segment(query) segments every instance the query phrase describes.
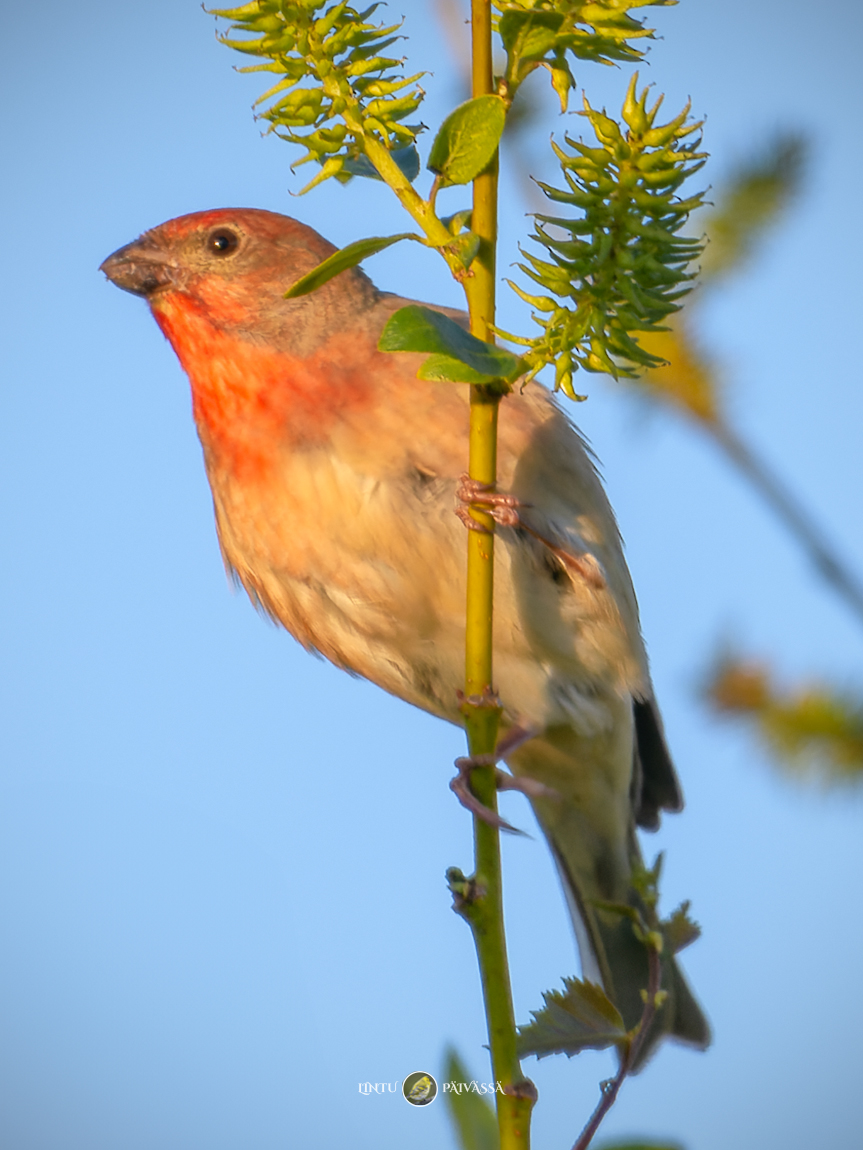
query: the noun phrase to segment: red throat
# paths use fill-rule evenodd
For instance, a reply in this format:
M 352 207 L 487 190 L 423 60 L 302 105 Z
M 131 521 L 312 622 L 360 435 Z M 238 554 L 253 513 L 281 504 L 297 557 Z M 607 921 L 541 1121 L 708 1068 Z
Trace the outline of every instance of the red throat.
M 164 335 L 170 341 L 191 383 L 194 416 L 203 445 L 216 456 L 219 463 L 245 479 L 263 478 L 275 463 L 282 448 L 296 448 L 321 443 L 346 407 L 362 406 L 368 394 L 368 375 L 357 371 L 326 347 L 305 360 L 251 341 L 214 324 L 211 309 L 184 292 L 164 293 L 153 302 L 153 313 Z

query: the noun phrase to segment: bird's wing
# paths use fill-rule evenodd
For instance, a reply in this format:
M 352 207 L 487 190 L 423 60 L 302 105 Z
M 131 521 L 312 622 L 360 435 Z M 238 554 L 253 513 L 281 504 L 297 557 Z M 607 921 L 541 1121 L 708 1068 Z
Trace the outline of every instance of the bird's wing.
M 525 528 L 500 531 L 500 548 L 506 554 L 500 599 L 516 612 L 535 660 L 547 670 L 546 693 L 552 703 L 539 734 L 507 759 L 514 772 L 543 783 L 555 796 L 530 800 L 558 866 L 578 939 L 585 975 L 602 983 L 631 1027 L 640 1019 L 648 976 L 646 950 L 633 933 L 630 921 L 596 906 L 597 902 L 638 903 L 631 873 L 642 864 L 634 826 L 657 827 L 660 809 L 680 810 L 681 796 L 652 689 L 635 598 L 617 526 L 587 445 L 547 394 L 508 398 L 501 413 L 501 484 L 527 506 L 521 512 Z M 643 1058 L 665 1032 L 699 1047 L 709 1043 L 709 1028 L 671 955 L 666 957 L 663 984 L 669 996 L 655 1020 Z M 496 680 L 506 674 L 496 652 Z

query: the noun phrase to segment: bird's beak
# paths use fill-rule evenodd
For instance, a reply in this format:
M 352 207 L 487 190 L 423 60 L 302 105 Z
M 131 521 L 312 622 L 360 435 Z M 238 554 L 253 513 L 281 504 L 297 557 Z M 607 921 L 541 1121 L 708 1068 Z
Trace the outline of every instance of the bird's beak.
M 100 269 L 112 283 L 124 290 L 137 295 L 149 297 L 159 290 L 173 285 L 173 270 L 165 253 L 154 240 L 145 235 L 139 239 L 115 251 L 100 265 Z

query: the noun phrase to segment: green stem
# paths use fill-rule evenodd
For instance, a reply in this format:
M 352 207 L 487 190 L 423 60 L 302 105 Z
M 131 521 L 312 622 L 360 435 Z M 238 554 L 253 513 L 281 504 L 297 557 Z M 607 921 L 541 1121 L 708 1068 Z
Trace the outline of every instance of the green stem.
M 504 930 L 499 830 L 485 821 L 474 818 L 475 874 L 469 881 L 458 875 L 456 906 L 472 927 L 482 982 L 494 1079 L 505 1091 L 496 1095 L 501 1150 L 529 1150 L 529 1124 L 536 1093 L 532 1083 L 524 1079 L 517 1056 L 516 1034 Z M 462 283 L 468 300 L 471 333 L 484 341 L 494 341 L 498 158 L 474 181 L 472 229 L 480 238 L 480 247 L 468 276 L 449 247 L 453 238 L 435 214 L 434 194 L 425 202 L 398 167 L 388 150 L 347 113 L 345 121 L 361 142 L 367 157 Z M 486 512 L 472 508 L 471 515 L 488 533 L 468 531 L 464 716 L 471 756 L 491 754 L 497 745 L 500 710 L 493 692 L 492 636 L 493 618 L 494 521 Z M 496 483 L 497 421 L 501 390 L 472 385 L 470 399 L 469 473 L 472 479 L 492 486 Z M 473 97 L 494 92 L 491 47 L 491 0 L 472 0 Z M 491 812 L 497 809 L 496 773 L 494 767 L 476 767 L 471 774 L 471 790 Z
M 516 1053 L 516 1034 L 504 930 L 499 829 L 474 817 L 475 871 L 470 895 L 459 907 L 473 930 L 482 983 L 494 1080 L 501 1083 L 506 1093 L 496 1095 L 501 1150 L 528 1150 L 530 1114 L 536 1096 L 533 1086 L 524 1079 Z M 494 520 L 476 508 L 470 512 L 487 533 L 468 531 L 465 674 L 465 719 L 471 757 L 491 753 L 496 747 L 500 712 L 493 690 L 492 632 L 493 624 Z M 495 250 L 497 235 L 497 195 L 498 157 L 474 182 L 472 229 L 480 238 L 480 249 L 465 287 L 469 305 L 471 333 L 485 341 L 492 340 L 495 311 Z M 501 394 L 484 386 L 471 386 L 470 403 L 469 475 L 482 484 L 495 485 L 497 476 L 497 418 Z M 472 96 L 477 97 L 494 91 L 491 50 L 491 0 L 472 0 Z M 496 773 L 494 767 L 477 767 L 471 773 L 471 789 L 482 804 L 492 811 L 497 809 Z
M 471 280 L 465 281 L 465 270 L 459 259 L 450 249 L 454 237 L 436 215 L 433 196 L 429 201 L 423 200 L 393 159 L 391 154 L 385 146 L 369 134 L 362 134 L 362 145 L 366 155 L 381 177 L 395 193 L 404 208 L 424 232 L 431 245 L 439 250 L 456 278 L 463 283 L 469 299 L 474 290 Z

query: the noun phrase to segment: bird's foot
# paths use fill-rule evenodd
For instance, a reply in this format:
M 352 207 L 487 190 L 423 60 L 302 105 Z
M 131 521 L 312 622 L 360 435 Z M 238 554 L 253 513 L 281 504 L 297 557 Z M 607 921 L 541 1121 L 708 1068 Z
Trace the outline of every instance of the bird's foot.
M 511 825 L 495 812 L 480 802 L 470 789 L 470 775 L 473 770 L 480 767 L 496 767 L 498 762 L 535 737 L 537 731 L 533 728 L 515 726 L 508 731 L 500 741 L 493 753 L 461 757 L 454 762 L 458 772 L 449 785 L 463 806 L 484 822 L 513 834 L 525 834 Z M 527 777 L 517 777 L 498 769 L 495 773 L 497 790 L 516 790 L 531 798 L 557 798 L 557 792 L 538 781 Z
M 519 509 L 532 507 L 530 503 L 520 501 L 513 495 L 494 491 L 491 485 L 480 483 L 463 473 L 455 493 L 459 504 L 455 510 L 455 514 L 469 530 L 485 534 L 491 533 L 470 514 L 470 507 L 474 506 L 489 515 L 500 526 L 521 528 L 551 552 L 567 572 L 597 590 L 606 590 L 606 582 L 598 563 L 590 553 L 578 555 L 548 538 L 527 524 L 520 516 Z
M 518 509 L 531 505 L 520 502 L 514 495 L 495 491 L 492 485 L 482 483 L 463 473 L 456 489 L 456 497 L 459 503 L 455 510 L 457 516 L 469 530 L 489 534 L 488 529 L 474 519 L 469 512 L 472 505 L 488 514 L 498 525 L 508 527 L 517 527 L 522 524 Z
M 492 765 L 481 760 L 489 759 L 493 756 L 475 756 L 456 759 L 455 764 L 458 773 L 450 782 L 450 787 L 462 805 L 480 820 L 500 830 L 519 835 L 525 834 L 510 824 L 494 811 L 479 800 L 470 789 L 469 781 L 472 772 L 476 767 Z

